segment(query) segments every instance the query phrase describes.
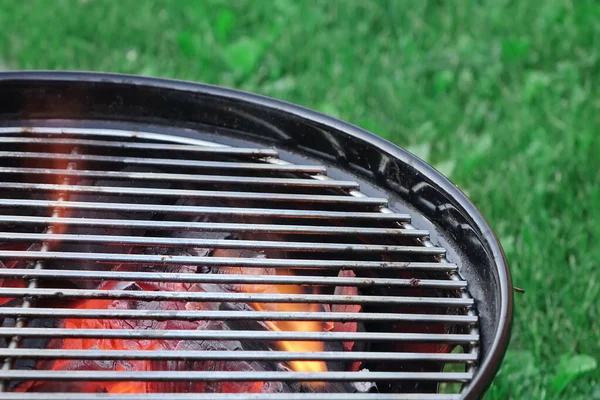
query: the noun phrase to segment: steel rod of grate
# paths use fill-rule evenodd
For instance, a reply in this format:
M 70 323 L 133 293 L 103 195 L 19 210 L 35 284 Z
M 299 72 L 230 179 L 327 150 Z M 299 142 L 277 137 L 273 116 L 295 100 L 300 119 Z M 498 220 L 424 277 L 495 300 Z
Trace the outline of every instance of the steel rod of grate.
M 383 235 L 409 237 L 423 237 L 429 235 L 429 231 L 412 229 L 360 227 L 296 225 L 278 224 L 258 224 L 236 223 L 204 222 L 196 222 L 161 220 L 142 220 L 78 218 L 59 218 L 13 215 L 0 215 L 0 223 L 37 224 L 41 225 L 56 224 L 75 226 L 86 226 L 120 228 L 143 228 L 155 230 L 186 230 L 237 233 L 239 232 L 250 233 L 306 234 L 333 235 L 353 236 L 360 235 Z
M 358 312 L 354 313 L 332 312 L 288 312 L 240 311 L 152 310 L 124 309 L 91 309 L 35 308 L 27 309 L 12 307 L 8 307 L 1 312 L 4 317 L 42 317 L 51 319 L 58 318 L 89 319 L 135 319 L 168 320 L 224 320 L 231 321 L 236 320 L 259 321 L 338 321 L 342 322 L 363 321 L 369 322 L 376 321 L 401 322 L 424 322 L 458 324 L 472 324 L 478 321 L 476 316 L 444 314 L 407 314 Z
M 12 269 L 0 269 L 0 278 L 8 277 L 17 278 L 40 278 L 82 280 L 104 280 L 173 282 L 233 284 L 234 283 L 257 284 L 271 285 L 276 284 L 283 284 L 321 286 L 340 286 L 373 287 L 379 286 L 392 287 L 411 287 L 449 289 L 459 289 L 466 286 L 466 282 L 444 280 L 422 279 L 417 282 L 412 279 L 380 278 L 346 277 L 290 275 L 262 275 L 240 274 L 211 274 L 160 272 L 114 271 L 76 270 L 54 270 L 50 269 L 36 270 L 10 268 Z
M 57 201 L 59 203 L 67 199 L 67 194 L 61 190 L 67 185 L 69 185 L 70 180 L 67 176 L 63 180 L 62 185 L 57 185 L 57 193 L 59 193 Z M 20 345 L 21 337 L 22 336 L 16 335 L 11 337 L 7 347 L 9 349 L 16 349 Z M 27 286 L 27 290 L 36 290 L 38 283 L 38 278 L 32 278 L 28 280 Z M 12 367 L 13 359 L 9 358 L 5 358 L 1 371 L 9 371 Z M 22 316 L 16 319 L 15 329 L 23 329 L 26 325 L 26 321 Z M 47 242 L 43 242 L 39 251 L 40 254 L 50 251 L 52 247 L 52 244 Z M 32 299 L 26 297 L 23 298 L 21 307 L 26 309 L 32 306 Z M 52 210 L 51 218 L 59 218 L 62 214 L 62 210 L 56 208 Z M 44 266 L 43 261 L 37 260 L 33 266 L 33 270 L 41 270 Z M 0 383 L 0 392 L 6 391 L 7 380 L 2 380 Z M 48 235 L 54 232 L 54 225 L 48 225 L 45 231 Z M 76 165 L 73 161 L 67 164 L 67 169 L 71 170 L 76 168 Z M 76 155 L 78 152 L 78 147 L 73 147 L 70 153 Z
M 15 379 L 69 381 L 83 380 L 90 381 L 204 381 L 208 382 L 227 381 L 355 381 L 365 382 L 382 381 L 411 380 L 459 382 L 463 382 L 472 378 L 472 373 L 446 372 L 343 372 L 338 371 L 318 372 L 264 371 L 257 373 L 253 371 L 148 371 L 90 371 L 34 370 L 26 371 L 0 371 L 0 379 Z
M 257 148 L 227 147 L 223 147 L 213 148 L 189 145 L 177 144 L 114 141 L 92 140 L 84 139 L 32 137 L 0 137 L 0 144 L 18 144 L 65 145 L 83 147 L 94 147 L 107 148 L 147 150 L 168 151 L 181 151 L 195 153 L 227 155 L 247 155 L 256 157 L 277 156 L 278 154 L 277 150 L 270 148 L 261 149 Z
M 243 293 L 231 292 L 194 292 L 160 291 L 112 290 L 86 289 L 46 289 L 34 288 L 30 289 L 14 288 L 4 288 L 2 293 L 4 297 L 29 297 L 41 299 L 59 298 L 64 299 L 128 299 L 152 301 L 162 300 L 169 301 L 204 302 L 255 303 L 311 303 L 334 304 L 382 304 L 434 306 L 461 307 L 468 307 L 474 304 L 473 299 L 443 297 L 377 296 L 351 295 L 299 294 Z
M 252 216 L 269 218 L 303 218 L 326 219 L 364 220 L 385 221 L 396 221 L 405 222 L 410 220 L 410 216 L 406 214 L 384 214 L 377 212 L 348 212 L 304 210 L 256 208 L 214 207 L 161 205 L 155 204 L 105 203 L 101 202 L 76 202 L 70 201 L 60 202 L 48 200 L 8 199 L 0 199 L 0 206 L 42 208 L 53 208 L 104 211 L 141 212 L 147 211 L 161 213 L 230 216 L 245 217 Z
M 429 393 L 423 394 L 401 393 L 397 394 L 385 393 L 259 393 L 255 394 L 247 393 L 242 394 L 228 393 L 169 393 L 137 394 L 75 393 L 0 393 L 0 400 L 269 400 L 460 400 L 462 396 L 454 394 L 439 394 Z
M 297 194 L 229 191 L 213 190 L 160 189 L 155 188 L 133 187 L 89 186 L 72 185 L 63 190 L 74 193 L 90 193 L 99 195 L 108 194 L 143 196 L 152 196 L 157 198 L 166 197 L 203 199 L 250 200 L 314 203 L 361 205 L 369 205 L 374 206 L 387 204 L 387 199 L 370 197 L 360 198 L 338 195 Z M 0 189 L 10 189 L 22 191 L 43 191 L 55 192 L 60 189 L 60 185 L 49 184 L 0 182 Z
M 378 245 L 343 243 L 326 243 L 282 241 L 229 240 L 223 239 L 209 239 L 165 237 L 131 236 L 97 235 L 88 235 L 68 234 L 0 232 L 0 241 L 40 241 L 72 243 L 98 243 L 110 245 L 135 246 L 155 246 L 239 249 L 262 250 L 276 250 L 322 252 L 338 252 L 375 253 L 379 254 L 390 253 L 436 255 L 443 254 L 446 249 L 438 247 L 407 246 L 389 245 Z
M 275 268 L 320 269 L 378 269 L 391 270 L 395 269 L 412 270 L 445 271 L 452 267 L 433 262 L 402 262 L 368 261 L 324 260 L 296 259 L 254 258 L 199 257 L 191 256 L 182 256 L 134 254 L 65 252 L 48 252 L 41 254 L 33 254 L 27 251 L 0 250 L 0 257 L 8 259 L 35 259 L 73 261 L 88 261 L 96 263 L 110 263 L 180 265 L 225 266 L 234 266 L 252 268 L 264 268 L 271 267 Z
M 3 174 L 25 174 L 31 176 L 45 175 L 56 176 L 68 176 L 82 178 L 94 178 L 140 180 L 163 181 L 171 181 L 201 183 L 224 183 L 244 185 L 262 185 L 292 187 L 297 187 L 302 188 L 307 187 L 341 189 L 351 189 L 358 188 L 358 183 L 354 181 L 340 181 L 336 180 L 326 181 L 320 181 L 314 179 L 241 176 L 188 174 L 157 172 L 137 172 L 94 170 L 78 170 L 72 171 L 65 169 L 33 168 L 16 167 L 3 167 L 0 171 Z
M 0 127 L 0 134 L 5 134 L 10 135 L 14 134 L 23 135 L 39 134 L 50 135 L 63 135 L 91 137 L 138 139 L 164 142 L 169 145 L 174 143 L 205 147 L 213 149 L 227 149 L 232 147 L 211 142 L 193 138 L 169 134 L 135 131 L 119 129 L 95 128 L 46 127 Z M 180 131 L 184 131 L 191 135 L 197 135 L 198 131 L 190 129 L 177 129 Z
M 234 361 L 358 361 L 398 361 L 431 362 L 463 363 L 467 361 L 474 361 L 473 356 L 468 354 L 436 353 L 405 353 L 383 352 L 300 352 L 278 351 L 197 351 L 157 350 L 107 350 L 87 349 L 79 350 L 57 349 L 0 349 L 0 357 L 6 357 L 26 359 L 116 360 L 177 360 L 190 361 L 211 360 Z
M 108 156 L 81 154 L 64 154 L 37 152 L 5 151 L 0 151 L 0 158 L 30 159 L 41 160 L 65 160 L 83 162 L 93 162 L 116 163 L 127 165 L 143 165 L 166 166 L 188 167 L 214 169 L 251 171 L 284 172 L 309 174 L 314 173 L 323 173 L 327 170 L 322 166 L 289 164 L 285 165 L 279 165 L 267 163 L 232 162 L 218 161 L 207 161 L 176 159 L 156 158 L 129 157 Z
M 384 332 L 333 332 L 279 331 L 185 330 L 150 330 L 114 329 L 79 329 L 57 328 L 29 328 L 24 330 L 15 328 L 0 328 L 0 336 L 4 337 L 18 334 L 23 337 L 58 338 L 92 338 L 137 340 L 144 339 L 167 340 L 208 340 L 225 341 L 229 340 L 276 341 L 392 341 L 432 343 L 451 343 L 455 344 L 474 343 L 479 341 L 479 335 L 458 334 L 406 333 Z

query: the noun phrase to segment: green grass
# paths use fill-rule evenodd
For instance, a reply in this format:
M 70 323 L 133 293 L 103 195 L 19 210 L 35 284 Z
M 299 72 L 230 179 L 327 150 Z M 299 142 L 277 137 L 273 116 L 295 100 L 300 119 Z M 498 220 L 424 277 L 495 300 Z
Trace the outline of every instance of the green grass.
M 581 0 L 513 1 L 497 0 L 425 1 L 309 1 L 86 1 L 0 1 L 0 63 L 12 69 L 69 69 L 111 71 L 195 80 L 249 90 L 315 108 L 371 130 L 425 157 L 465 190 L 497 232 L 505 248 L 516 284 L 527 291 L 516 297 L 514 333 L 509 354 L 486 399 L 600 399 L 600 367 L 558 387 L 564 363 L 576 354 L 588 354 L 600 361 L 600 129 L 600 2 Z

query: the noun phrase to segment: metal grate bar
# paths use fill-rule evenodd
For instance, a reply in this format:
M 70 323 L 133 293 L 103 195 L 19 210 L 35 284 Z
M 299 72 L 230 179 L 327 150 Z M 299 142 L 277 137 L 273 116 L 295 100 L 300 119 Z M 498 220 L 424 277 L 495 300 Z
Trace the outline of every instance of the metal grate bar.
M 462 396 L 453 394 L 437 394 L 431 393 L 419 394 L 357 393 L 263 393 L 253 394 L 247 393 L 243 394 L 225 393 L 177 393 L 129 394 L 108 394 L 102 393 L 98 394 L 72 393 L 0 393 L 0 400 L 268 400 L 460 400 Z
M 19 207 L 45 208 L 52 207 L 66 209 L 107 210 L 126 212 L 147 211 L 161 213 L 232 216 L 246 217 L 250 216 L 278 218 L 303 218 L 364 220 L 405 222 L 410 220 L 410 216 L 406 214 L 384 214 L 376 212 L 348 212 L 278 209 L 256 208 L 213 207 L 193 206 L 184 206 L 149 204 L 110 203 L 96 202 L 78 202 L 68 201 L 62 202 L 47 200 L 9 199 L 0 199 L 0 206 Z
M 181 301 L 245 303 L 311 303 L 334 304 L 412 304 L 426 306 L 464 307 L 473 305 L 472 299 L 437 297 L 380 296 L 368 296 L 358 295 L 350 296 L 310 294 L 280 294 L 217 292 L 188 292 L 152 291 L 77 289 L 45 289 L 33 288 L 29 289 L 13 288 L 3 288 L 4 297 L 20 297 L 74 299 L 130 299 L 152 301 L 164 300 L 175 301 Z
M 396 341 L 430 343 L 451 343 L 455 344 L 470 343 L 475 343 L 479 341 L 479 335 L 461 334 L 402 333 L 386 332 L 315 332 L 293 331 L 263 331 L 199 330 L 165 330 L 97 329 L 38 328 L 19 329 L 14 328 L 0 328 L 0 337 L 13 336 L 17 334 L 23 337 L 58 338 L 88 338 L 123 339 L 188 340 L 208 340 L 225 341 L 229 340 L 276 341 Z
M 66 359 L 89 360 L 183 360 L 187 361 L 196 360 L 251 361 L 315 361 L 319 360 L 328 361 L 399 361 L 460 363 L 475 361 L 474 356 L 467 354 L 437 353 L 405 353 L 383 352 L 310 352 L 266 351 L 187 351 L 165 350 L 160 351 L 110 350 L 97 350 L 91 349 L 79 350 L 57 349 L 28 349 L 0 349 L 0 357 L 6 357 L 26 359 Z
M 123 149 L 151 150 L 164 151 L 181 151 L 195 153 L 227 155 L 247 155 L 256 157 L 277 156 L 278 152 L 274 149 L 240 148 L 242 147 L 205 147 L 189 145 L 175 144 L 114 141 L 90 140 L 84 139 L 33 137 L 0 137 L 0 144 L 24 144 L 61 145 Z
M 68 176 L 82 178 L 129 179 L 136 180 L 172 181 L 200 183 L 223 183 L 253 185 L 285 186 L 348 189 L 358 188 L 358 183 L 353 181 L 340 181 L 336 180 L 322 181 L 313 179 L 291 178 L 264 177 L 244 176 L 212 175 L 166 173 L 154 172 L 136 172 L 93 170 L 78 170 L 72 171 L 64 169 L 28 168 L 18 167 L 3 167 L 0 172 L 6 174 L 26 174 L 32 176 L 40 175 L 61 176 Z
M 361 312 L 355 313 L 333 312 L 294 312 L 236 311 L 202 311 L 115 309 L 75 309 L 53 308 L 37 308 L 28 309 L 8 307 L 1 312 L 4 317 L 13 317 L 17 316 L 30 317 L 92 319 L 140 319 L 163 320 L 225 320 L 229 321 L 236 320 L 261 321 L 338 321 L 342 322 L 363 321 L 377 321 L 435 323 L 468 324 L 476 323 L 479 319 L 475 316 L 444 314 L 413 314 L 373 313 Z
M 407 246 L 387 245 L 378 245 L 343 243 L 322 243 L 310 242 L 235 240 L 168 237 L 126 236 L 100 235 L 92 235 L 33 233 L 0 232 L 0 240 L 7 241 L 33 241 L 89 243 L 100 243 L 110 245 L 147 246 L 188 247 L 269 250 L 303 251 L 314 252 L 364 252 L 381 254 L 390 253 L 436 255 L 444 254 L 446 249 L 439 247 Z
M 388 287 L 409 287 L 430 288 L 458 289 L 466 287 L 466 282 L 460 281 L 422 279 L 417 282 L 413 279 L 377 278 L 317 276 L 291 275 L 261 275 L 239 274 L 213 274 L 148 272 L 106 271 L 83 270 L 79 269 L 73 270 L 54 270 L 46 269 L 42 270 L 16 269 L 0 269 L 0 278 L 8 277 L 21 278 L 38 278 L 88 280 L 152 281 L 165 282 L 208 283 L 223 283 L 228 284 L 237 283 L 270 285 L 275 284 L 309 285 L 314 286 L 340 286 L 373 287 L 381 286 Z
M 278 193 L 246 192 L 211 190 L 162 189 L 154 188 L 132 187 L 90 186 L 72 185 L 62 189 L 66 192 L 83 193 L 89 193 L 101 195 L 107 194 L 162 197 L 217 199 L 223 199 L 235 201 L 244 200 L 277 201 L 344 204 L 361 205 L 387 205 L 387 200 L 383 198 L 366 197 L 362 198 L 340 195 L 293 194 Z M 55 192 L 61 189 L 61 185 L 33 183 L 0 182 L 0 189 L 7 189 L 27 191 L 46 191 Z
M 222 145 L 217 143 L 176 135 L 118 129 L 96 128 L 43 127 L 0 127 L 0 134 L 13 135 L 11 134 L 24 135 L 32 135 L 36 134 L 51 135 L 59 135 L 82 136 L 87 138 L 92 137 L 112 138 L 110 139 L 120 138 L 158 141 L 169 144 L 175 143 L 206 147 L 213 149 L 222 148 L 230 148 L 231 146 Z M 199 131 L 188 129 L 179 129 L 179 131 L 185 131 L 190 134 L 196 136 Z
M 472 379 L 472 373 L 461 373 L 441 372 L 437 373 L 421 372 L 340 372 L 336 371 L 322 372 L 261 371 L 257 376 L 257 372 L 219 371 L 72 371 L 50 370 L 32 370 L 30 371 L 0 371 L 0 379 L 15 379 L 69 381 L 79 380 L 94 381 L 205 381 L 209 382 L 224 381 L 357 381 L 363 382 L 382 381 L 413 380 L 457 382 L 462 382 Z
M 128 165 L 141 165 L 170 166 L 233 170 L 262 171 L 300 173 L 310 174 L 313 173 L 324 173 L 327 169 L 322 166 L 289 164 L 281 165 L 266 163 L 254 163 L 211 161 L 157 158 L 128 157 L 108 156 L 81 154 L 66 154 L 35 152 L 0 151 L 0 158 L 33 159 L 38 160 L 42 159 L 47 160 L 66 160 L 82 162 L 95 162 L 116 163 Z
M 426 262 L 405 262 L 325 260 L 287 259 L 263 258 L 237 258 L 215 257 L 171 256 L 136 254 L 94 253 L 64 252 L 48 252 L 40 254 L 33 254 L 27 251 L 20 251 L 0 250 L 0 257 L 11 259 L 28 259 L 87 261 L 98 263 L 114 263 L 184 265 L 221 266 L 230 266 L 264 268 L 275 267 L 318 269 L 381 269 L 390 270 L 394 269 L 415 270 L 445 271 L 452 267 Z
M 425 230 L 394 228 L 381 228 L 363 227 L 294 225 L 278 224 L 252 224 L 236 223 L 202 222 L 172 221 L 106 219 L 80 218 L 64 218 L 38 217 L 15 215 L 0 215 L 0 223 L 39 224 L 51 224 L 77 226 L 122 228 L 143 228 L 155 230 L 186 230 L 220 232 L 237 233 L 241 232 L 248 233 L 306 234 L 319 234 L 353 236 L 364 235 L 387 235 L 399 237 L 421 237 L 428 236 L 429 232 Z

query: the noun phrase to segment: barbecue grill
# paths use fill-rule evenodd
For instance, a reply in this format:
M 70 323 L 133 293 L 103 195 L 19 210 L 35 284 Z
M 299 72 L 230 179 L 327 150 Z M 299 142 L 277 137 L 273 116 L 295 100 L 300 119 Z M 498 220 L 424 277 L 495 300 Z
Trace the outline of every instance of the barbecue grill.
M 359 128 L 297 106 L 241 92 L 192 83 L 109 74 L 28 72 L 0 74 L 0 358 L 0 399 L 288 399 L 469 399 L 481 397 L 496 373 L 508 343 L 512 310 L 510 277 L 500 245 L 482 216 L 458 189 L 431 167 L 407 152 Z

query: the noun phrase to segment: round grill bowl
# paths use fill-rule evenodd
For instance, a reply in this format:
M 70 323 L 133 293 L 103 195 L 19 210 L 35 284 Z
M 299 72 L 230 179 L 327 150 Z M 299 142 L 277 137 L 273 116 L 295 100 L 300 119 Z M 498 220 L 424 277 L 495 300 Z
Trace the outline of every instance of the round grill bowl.
M 461 278 L 467 281 L 469 294 L 475 301 L 475 308 L 479 321 L 479 360 L 475 365 L 473 379 L 462 389 L 461 396 L 466 399 L 478 398 L 486 391 L 499 367 L 509 341 L 512 315 L 512 286 L 506 260 L 498 240 L 482 215 L 460 190 L 432 167 L 403 149 L 371 133 L 344 122 L 298 106 L 253 94 L 201 84 L 169 80 L 111 74 L 58 72 L 17 72 L 0 74 L 0 126 L 117 127 L 143 131 L 149 126 L 160 132 L 161 126 L 167 133 L 235 145 L 249 143 L 277 147 L 283 160 L 294 162 L 310 160 L 326 166 L 330 177 L 354 179 L 360 183 L 361 191 L 370 196 L 387 197 L 392 211 L 411 213 L 414 227 L 429 230 L 432 243 L 447 248 L 447 259 L 458 265 Z

